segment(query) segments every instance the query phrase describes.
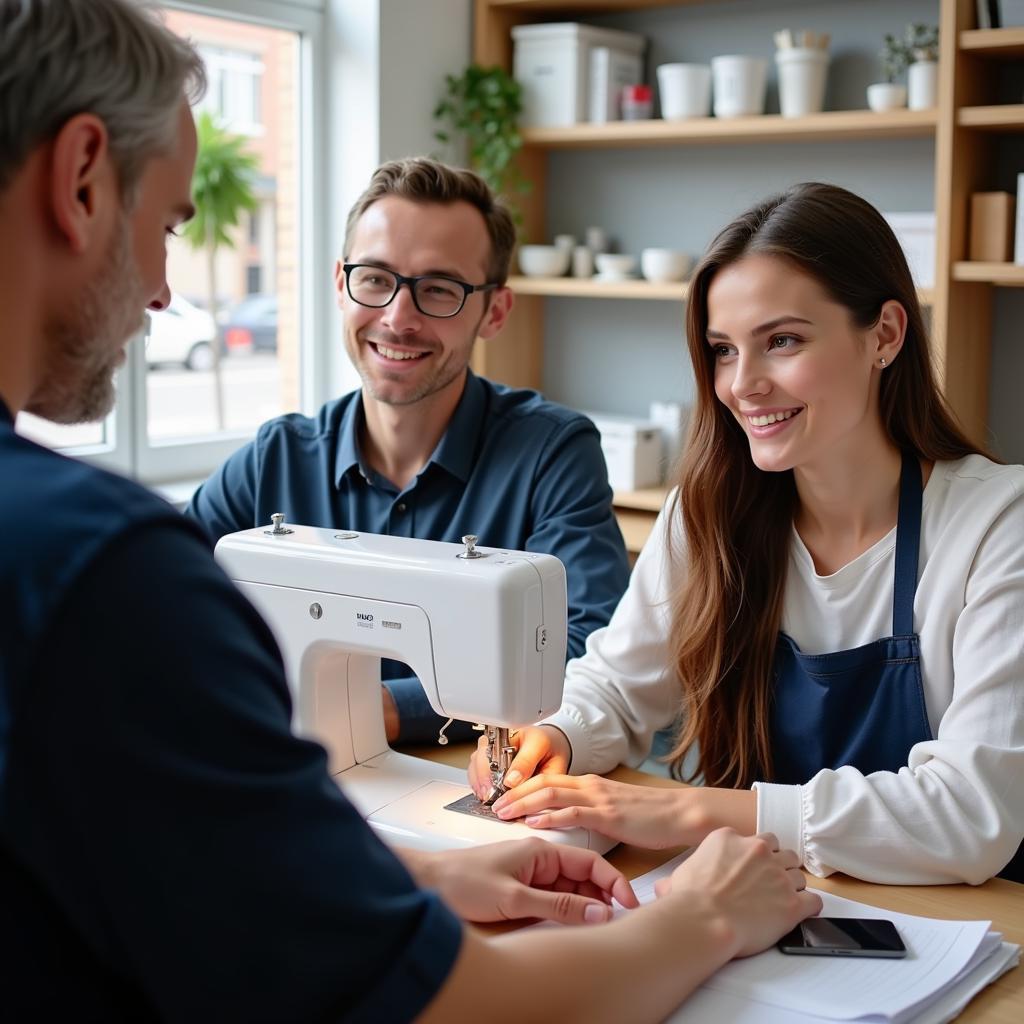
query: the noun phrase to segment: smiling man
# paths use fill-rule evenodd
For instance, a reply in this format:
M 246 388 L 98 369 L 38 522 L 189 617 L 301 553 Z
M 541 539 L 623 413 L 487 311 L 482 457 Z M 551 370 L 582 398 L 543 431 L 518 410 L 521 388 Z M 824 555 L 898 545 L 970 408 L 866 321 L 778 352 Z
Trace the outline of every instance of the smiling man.
M 266 523 L 275 511 L 306 525 L 457 542 L 471 533 L 484 545 L 556 554 L 567 567 L 569 605 L 569 657 L 581 655 L 588 634 L 607 623 L 628 580 L 628 561 L 611 508 L 611 493 L 597 431 L 589 420 L 528 390 L 508 388 L 473 375 L 468 366 L 476 338 L 495 338 L 507 320 L 514 298 L 506 283 L 515 230 L 510 214 L 478 175 L 423 158 L 390 162 L 380 167 L 348 216 L 343 258 L 334 267 L 346 352 L 362 378 L 362 388 L 326 404 L 314 418 L 291 414 L 271 421 L 198 490 L 187 512 L 215 537 Z M 435 740 L 442 724 L 407 665 L 384 662 L 384 707 L 389 741 Z M 468 739 L 468 726 L 458 722 L 447 735 Z

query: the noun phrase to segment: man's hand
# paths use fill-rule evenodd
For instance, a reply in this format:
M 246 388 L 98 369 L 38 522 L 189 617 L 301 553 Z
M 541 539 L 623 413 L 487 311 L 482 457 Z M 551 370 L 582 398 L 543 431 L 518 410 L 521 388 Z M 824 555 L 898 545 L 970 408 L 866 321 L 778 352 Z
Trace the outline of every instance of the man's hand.
M 568 739 L 560 730 L 552 726 L 520 728 L 511 739 L 511 743 L 517 748 L 518 752 L 511 763 L 505 778 L 505 786 L 511 789 L 539 771 L 555 774 L 565 774 L 568 770 L 572 752 Z M 468 770 L 469 783 L 480 800 L 485 800 L 491 792 L 491 779 L 487 751 L 487 739 L 484 735 L 478 743 L 478 748 L 472 755 Z
M 797 854 L 793 850 L 780 849 L 778 839 L 770 832 L 744 838 L 728 827 L 713 831 L 671 875 L 655 884 L 658 897 L 685 893 L 689 902 L 703 902 L 709 919 L 717 920 L 728 936 L 731 956 L 747 956 L 762 951 L 806 917 L 819 913 L 823 904 L 817 894 L 808 892 Z
M 397 851 L 420 885 L 437 890 L 444 901 L 463 919 L 472 922 L 492 922 L 531 918 L 545 919 L 567 924 L 598 923 L 610 920 L 612 897 L 626 908 L 638 907 L 638 901 L 626 878 L 599 855 L 590 851 L 537 839 L 525 839 L 437 853 L 407 850 Z
M 386 686 L 381 685 L 384 721 L 386 738 L 389 744 L 396 742 L 399 736 L 400 720 L 397 705 L 391 693 Z

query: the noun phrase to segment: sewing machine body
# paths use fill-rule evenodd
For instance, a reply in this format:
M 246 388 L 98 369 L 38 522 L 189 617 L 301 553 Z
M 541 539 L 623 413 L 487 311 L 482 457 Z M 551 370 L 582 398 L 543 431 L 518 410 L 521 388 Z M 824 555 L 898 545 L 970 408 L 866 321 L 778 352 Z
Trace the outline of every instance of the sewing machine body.
M 604 850 L 612 843 L 583 829 L 537 831 L 524 826 L 447 810 L 446 805 L 471 793 L 463 770 L 392 751 L 385 739 L 378 664 L 383 656 L 407 663 L 419 677 L 433 710 L 446 717 L 513 728 L 533 723 L 560 707 L 567 635 L 565 570 L 554 556 L 481 548 L 479 557 L 466 559 L 463 545 L 291 526 L 288 534 L 256 529 L 226 536 L 217 544 L 217 560 L 268 622 L 282 651 L 294 702 L 295 730 L 325 745 L 333 772 L 350 800 L 384 838 L 399 845 L 437 849 L 536 835 L 558 842 Z

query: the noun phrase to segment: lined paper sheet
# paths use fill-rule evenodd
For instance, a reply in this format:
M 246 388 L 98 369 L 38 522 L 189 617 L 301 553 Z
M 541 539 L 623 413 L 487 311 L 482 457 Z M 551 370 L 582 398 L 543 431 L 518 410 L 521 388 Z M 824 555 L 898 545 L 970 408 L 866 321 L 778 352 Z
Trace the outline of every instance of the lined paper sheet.
M 731 962 L 706 981 L 670 1019 L 671 1024 L 704 1024 L 709 1020 L 728 1021 L 732 1024 L 817 1024 L 839 1021 L 889 1021 L 899 1024 L 942 1024 L 956 1016 L 975 993 L 1019 962 L 1019 946 L 1003 942 L 986 921 L 946 921 L 901 914 L 821 892 L 824 916 L 892 919 L 908 948 L 908 956 L 901 960 L 791 956 L 772 948 L 756 956 Z M 653 901 L 655 881 L 668 876 L 686 855 L 682 856 L 631 882 L 641 903 Z

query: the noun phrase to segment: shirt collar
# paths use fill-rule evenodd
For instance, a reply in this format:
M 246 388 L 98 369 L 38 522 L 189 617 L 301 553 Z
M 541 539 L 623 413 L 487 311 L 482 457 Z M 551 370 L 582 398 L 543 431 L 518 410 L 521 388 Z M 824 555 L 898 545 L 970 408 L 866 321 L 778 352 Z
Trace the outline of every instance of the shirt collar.
M 467 368 L 467 377 L 462 395 L 445 432 L 428 461 L 428 465 L 434 462 L 462 481 L 469 480 L 485 410 L 486 398 L 485 389 L 480 379 Z M 345 475 L 355 467 L 368 479 L 370 471 L 363 462 L 358 440 L 364 419 L 361 391 L 344 411 L 339 424 L 338 445 L 335 466 L 335 483 L 339 488 Z
M 2 397 L 0 397 L 0 421 L 4 421 L 13 426 L 14 422 L 13 416 L 4 401 Z
M 477 450 L 486 403 L 485 388 L 480 379 L 467 369 L 466 383 L 461 397 L 446 430 L 431 456 L 429 462 L 434 462 L 463 482 L 469 479 Z

